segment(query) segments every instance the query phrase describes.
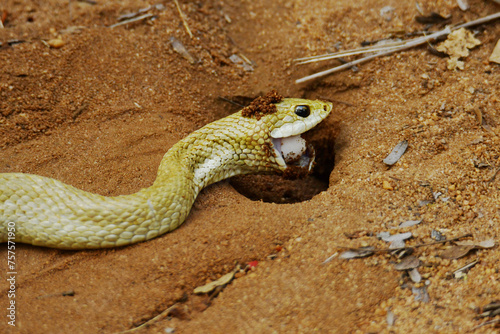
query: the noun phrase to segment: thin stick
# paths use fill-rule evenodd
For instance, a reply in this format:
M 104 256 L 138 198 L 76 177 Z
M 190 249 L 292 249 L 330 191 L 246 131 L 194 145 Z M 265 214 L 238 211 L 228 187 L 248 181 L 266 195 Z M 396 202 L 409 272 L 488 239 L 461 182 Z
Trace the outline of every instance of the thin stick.
M 224 101 L 232 104 L 242 108 L 246 106 L 241 104 L 226 98 L 222 97 L 223 96 L 218 96 L 218 98 Z
M 293 59 L 293 61 L 304 61 L 319 58 L 325 57 L 325 58 L 330 56 L 333 55 L 337 55 L 337 54 L 346 56 L 347 55 L 352 52 L 362 51 L 369 52 L 374 51 L 374 49 L 380 49 L 394 47 L 399 46 L 406 43 L 404 42 L 406 41 L 398 41 L 396 42 L 389 42 L 383 45 L 373 46 L 369 46 L 358 48 L 347 50 L 345 50 L 333 53 L 329 53 L 321 55 L 311 56 Z
M 153 14 L 145 14 L 140 16 L 126 20 L 123 21 L 112 25 L 110 26 L 107 27 L 109 28 L 113 28 L 130 23 L 138 21 L 154 16 Z
M 70 21 L 74 20 L 72 18 L 72 7 L 71 0 L 68 0 L 68 5 L 69 15 Z
M 477 259 L 473 261 L 468 263 L 465 265 L 459 268 L 454 271 L 453 270 L 453 275 L 455 275 L 460 272 L 465 271 L 471 268 L 476 265 L 480 261 Z
M 491 324 L 500 323 L 500 319 L 492 319 L 494 320 L 490 320 L 476 326 L 471 329 L 470 331 L 473 331 L 481 327 Z
M 168 315 L 171 310 L 177 307 L 177 303 L 168 308 L 158 315 L 144 323 L 137 327 L 124 331 L 117 333 L 120 334 L 125 334 L 132 333 L 136 332 L 161 320 Z
M 177 0 L 174 0 L 174 1 L 176 5 L 180 16 L 183 22 L 183 24 L 188 33 L 191 38 L 193 38 L 193 36 L 186 21 L 183 13 Z
M 357 55 L 372 52 L 388 51 L 389 49 L 393 49 L 398 50 L 403 43 L 399 43 L 398 45 L 390 46 L 382 46 L 362 48 L 327 54 L 322 55 L 303 58 L 294 59 L 293 61 L 299 61 L 296 65 L 301 65 L 326 60 L 339 58 L 347 56 Z
M 462 28 L 466 28 L 471 26 L 478 25 L 484 23 L 500 18 L 500 12 L 498 12 L 496 13 L 491 15 L 475 20 L 459 25 L 454 27 L 453 30 L 456 30 Z
M 302 83 L 311 80 L 352 67 L 354 65 L 359 64 L 378 57 L 388 55 L 394 52 L 403 50 L 426 43 L 429 41 L 448 34 L 452 31 L 459 29 L 481 24 L 500 18 L 500 12 L 453 27 L 447 27 L 444 29 L 427 36 L 416 38 L 403 43 L 399 48 L 390 44 L 382 51 L 374 55 L 366 57 L 320 72 L 304 77 L 295 81 L 296 84 Z M 305 61 L 309 59 L 321 58 L 323 60 L 332 58 L 335 53 L 329 56 L 325 55 L 295 59 L 299 61 Z M 356 49 L 354 50 L 342 51 L 342 55 L 348 54 L 348 52 L 356 52 L 361 49 Z
M 338 255 L 338 252 L 335 253 L 329 257 L 324 261 L 322 262 L 322 266 L 323 265 L 331 261 L 332 259 Z
M 408 246 L 396 248 L 372 249 L 371 252 L 376 253 L 383 253 L 409 249 L 430 246 L 438 244 L 440 244 L 448 242 L 456 241 L 463 238 L 470 237 L 473 235 L 469 233 L 450 239 L 446 239 L 446 240 L 431 242 L 431 243 L 412 245 L 414 246 Z M 340 246 L 336 246 L 337 248 L 344 249 L 352 249 L 352 247 Z
M 500 167 L 498 168 L 497 168 L 494 174 L 486 183 L 488 185 L 492 183 L 495 179 L 497 175 L 500 171 Z
M 429 41 L 450 33 L 451 29 L 448 27 L 440 31 L 427 36 L 422 37 L 411 40 L 407 43 L 403 45 L 398 49 L 391 49 L 387 51 L 378 53 L 374 55 L 369 56 L 350 62 L 340 66 L 311 75 L 302 78 L 295 81 L 296 85 L 297 84 L 314 79 L 345 69 L 349 68 L 353 66 L 381 56 L 388 55 L 394 52 L 411 48 L 415 46 L 423 44 Z
M 373 252 L 377 253 L 386 252 L 390 252 L 395 251 L 404 250 L 412 248 L 417 248 L 430 246 L 438 244 L 446 243 L 447 242 L 456 241 L 463 238 L 470 237 L 473 235 L 469 233 L 461 236 L 450 239 L 423 244 L 419 244 L 412 246 L 403 247 L 397 248 L 389 248 L 377 250 L 377 249 L 373 250 Z

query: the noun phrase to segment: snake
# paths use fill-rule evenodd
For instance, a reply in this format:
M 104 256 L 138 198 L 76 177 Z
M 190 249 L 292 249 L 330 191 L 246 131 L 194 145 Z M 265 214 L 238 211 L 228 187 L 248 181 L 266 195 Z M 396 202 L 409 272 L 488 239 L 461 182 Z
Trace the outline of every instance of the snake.
M 148 240 L 174 230 L 185 221 L 199 193 L 204 187 L 235 175 L 265 173 L 283 173 L 294 168 L 311 169 L 314 163 L 314 150 L 309 146 L 299 157 L 289 163 L 279 149 L 284 139 L 294 138 L 313 128 L 328 116 L 332 109 L 332 103 L 316 100 L 280 97 L 270 102 L 262 98 L 258 101 L 233 114 L 208 124 L 193 132 L 172 146 L 165 154 L 160 163 L 156 178 L 152 185 L 132 194 L 109 197 L 84 191 L 54 179 L 26 173 L 0 173 L 0 242 L 16 242 L 58 249 L 92 249 L 124 246 Z

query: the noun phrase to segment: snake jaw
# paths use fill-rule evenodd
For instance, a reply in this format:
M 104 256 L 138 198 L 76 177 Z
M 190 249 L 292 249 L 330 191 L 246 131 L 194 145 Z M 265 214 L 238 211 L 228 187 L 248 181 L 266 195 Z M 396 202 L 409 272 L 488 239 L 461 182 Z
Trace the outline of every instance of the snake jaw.
M 315 151 L 312 145 L 308 144 L 300 135 L 313 128 L 325 118 L 329 115 L 333 107 L 332 103 L 326 102 L 290 98 L 292 99 L 285 99 L 276 105 L 278 110 L 278 117 L 274 114 L 267 116 L 271 119 L 275 119 L 269 132 L 269 136 L 271 140 L 272 151 L 278 168 L 290 176 L 295 175 L 305 175 L 312 171 L 315 159 Z

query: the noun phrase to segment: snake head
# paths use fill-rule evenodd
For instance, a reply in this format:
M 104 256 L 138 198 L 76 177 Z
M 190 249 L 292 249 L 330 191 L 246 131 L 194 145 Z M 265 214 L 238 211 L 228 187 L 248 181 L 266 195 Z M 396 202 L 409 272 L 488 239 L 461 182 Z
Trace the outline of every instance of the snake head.
M 315 157 L 314 148 L 303 139 L 300 135 L 314 127 L 328 116 L 332 109 L 332 103 L 323 101 L 292 98 L 286 98 L 276 104 L 277 111 L 262 118 L 262 124 L 268 127 L 269 138 L 273 156 L 272 160 L 282 172 L 292 167 L 297 167 L 308 172 L 312 169 Z
M 307 174 L 311 171 L 315 157 L 313 146 L 308 145 L 300 135 L 314 127 L 329 115 L 332 109 L 332 103 L 323 101 L 280 97 L 279 102 L 265 100 L 263 104 L 253 103 L 251 108 L 245 108 L 236 113 L 209 124 L 194 132 L 172 148 L 166 155 L 176 155 L 176 159 L 180 161 L 186 160 L 185 165 L 189 165 L 194 172 L 194 180 L 204 186 L 232 176 L 244 174 L 269 173 L 283 172 L 285 177 L 293 178 Z M 160 170 L 169 168 L 162 165 Z

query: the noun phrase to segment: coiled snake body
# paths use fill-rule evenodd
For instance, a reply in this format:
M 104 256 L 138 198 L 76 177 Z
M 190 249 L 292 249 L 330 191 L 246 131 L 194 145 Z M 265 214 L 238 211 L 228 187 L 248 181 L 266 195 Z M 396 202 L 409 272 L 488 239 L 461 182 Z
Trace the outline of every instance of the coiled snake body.
M 332 108 L 332 103 L 299 99 L 284 99 L 275 105 L 275 112 L 256 116 L 244 116 L 241 111 L 209 124 L 194 132 L 173 146 L 162 159 L 154 185 L 132 194 L 113 197 L 107 197 L 83 191 L 50 178 L 22 173 L 0 173 L 0 242 L 8 241 L 8 227 L 15 227 L 15 241 L 36 245 L 64 249 L 100 248 L 121 246 L 147 240 L 175 229 L 184 222 L 200 190 L 210 184 L 238 174 L 279 172 L 288 168 L 277 141 L 281 138 L 296 136 L 314 127 L 328 115 Z M 312 159 L 306 157 L 308 168 L 312 165 Z

